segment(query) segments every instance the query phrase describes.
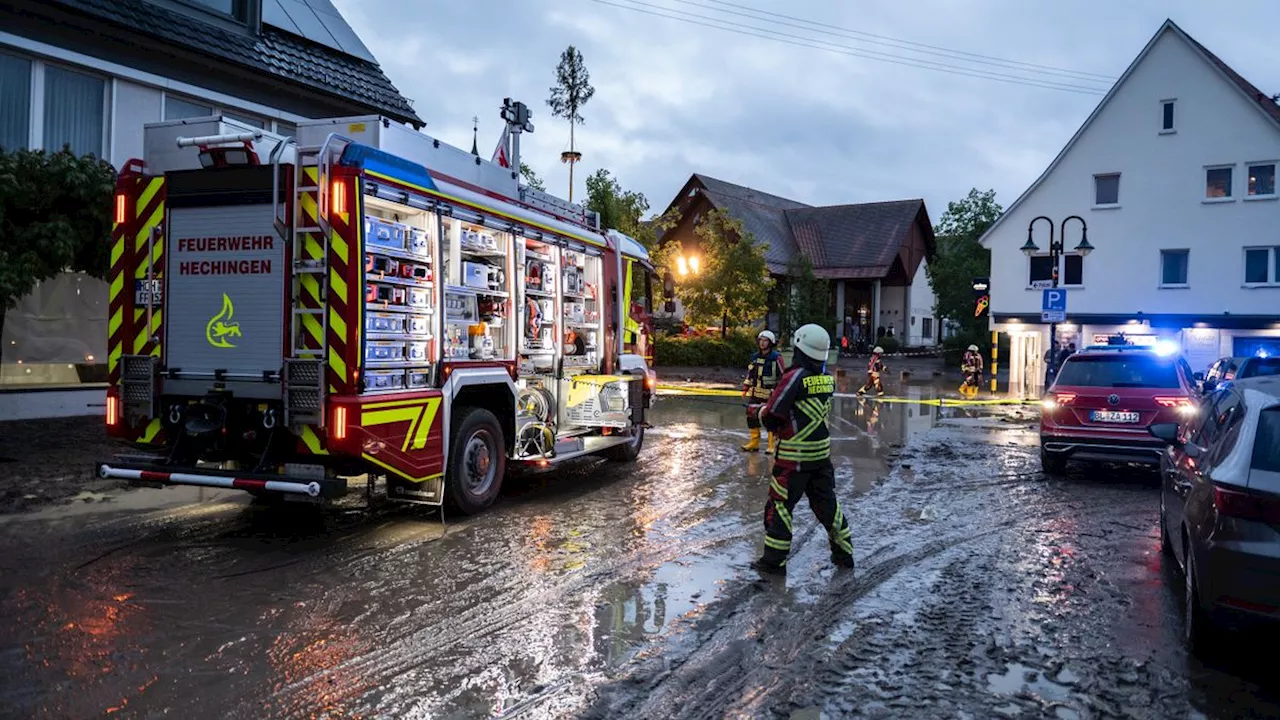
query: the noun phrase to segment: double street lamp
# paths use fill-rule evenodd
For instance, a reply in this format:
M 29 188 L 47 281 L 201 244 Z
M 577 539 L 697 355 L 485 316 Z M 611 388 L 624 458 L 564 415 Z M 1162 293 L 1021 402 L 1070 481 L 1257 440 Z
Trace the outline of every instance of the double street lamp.
M 1038 253 L 1040 249 L 1033 239 L 1033 231 L 1036 223 L 1042 220 L 1049 224 L 1049 251 L 1052 288 L 1059 287 L 1059 261 L 1064 249 L 1066 224 L 1072 220 L 1078 220 L 1082 228 L 1081 241 L 1075 246 L 1074 251 L 1083 257 L 1088 255 L 1094 248 L 1089 242 L 1087 236 L 1087 224 L 1083 218 L 1073 214 L 1063 219 L 1059 227 L 1058 237 L 1055 239 L 1053 220 L 1046 216 L 1039 216 L 1030 221 L 1028 228 L 1027 242 L 1019 249 L 1029 258 Z M 1056 350 L 1057 322 L 1051 322 L 1051 349 Z M 1047 365 L 1046 376 L 1056 361 L 1056 354 Z

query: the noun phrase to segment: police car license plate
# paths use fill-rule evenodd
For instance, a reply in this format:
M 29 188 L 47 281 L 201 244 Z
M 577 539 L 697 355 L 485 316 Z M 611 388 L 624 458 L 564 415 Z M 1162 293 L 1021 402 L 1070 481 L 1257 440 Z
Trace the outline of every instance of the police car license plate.
M 1102 410 L 1096 410 L 1091 413 L 1091 420 L 1095 422 L 1116 423 L 1137 423 L 1140 419 L 1139 413 L 1133 412 Z

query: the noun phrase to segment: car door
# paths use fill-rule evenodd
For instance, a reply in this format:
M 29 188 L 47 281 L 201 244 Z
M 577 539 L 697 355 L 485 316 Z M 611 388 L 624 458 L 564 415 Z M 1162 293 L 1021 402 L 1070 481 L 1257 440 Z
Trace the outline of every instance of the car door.
M 1199 457 L 1191 459 L 1188 465 L 1189 471 L 1183 474 L 1180 489 L 1183 495 L 1182 526 L 1187 527 L 1192 538 L 1202 538 L 1216 516 L 1213 479 L 1214 470 L 1228 454 L 1238 434 L 1243 407 L 1241 394 L 1234 388 L 1227 388 L 1214 404 L 1212 421 L 1206 424 L 1199 442 L 1194 443 L 1200 448 Z
M 1188 423 L 1182 427 L 1180 440 L 1183 445 L 1169 448 L 1162 465 L 1163 476 L 1161 484 L 1162 501 L 1165 508 L 1165 535 L 1173 540 L 1172 545 L 1179 564 L 1185 564 L 1182 544 L 1179 540 L 1185 516 L 1186 501 L 1195 482 L 1198 460 L 1189 454 L 1186 446 L 1191 444 L 1201 449 L 1218 435 L 1216 407 L 1231 391 L 1225 389 L 1216 391 L 1204 398 L 1199 421 Z

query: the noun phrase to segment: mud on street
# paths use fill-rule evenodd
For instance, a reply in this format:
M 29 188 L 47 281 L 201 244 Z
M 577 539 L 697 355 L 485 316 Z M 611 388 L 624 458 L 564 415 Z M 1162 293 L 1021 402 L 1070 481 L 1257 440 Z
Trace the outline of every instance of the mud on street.
M 256 508 L 242 495 L 218 491 L 101 489 L 104 499 L 7 514 L 1 521 L 0 714 L 11 717 L 488 717 L 712 718 L 727 717 L 1275 717 L 1280 710 L 1274 676 L 1256 662 L 1206 667 L 1182 651 L 1180 594 L 1158 546 L 1156 476 L 1122 469 L 1084 470 L 1062 481 L 1039 474 L 1034 408 L 963 408 L 836 399 L 832 423 L 839 489 L 854 536 L 856 571 L 832 568 L 825 535 L 802 500 L 787 578 L 763 580 L 747 566 L 760 550 L 769 460 L 737 449 L 746 437 L 741 406 L 729 398 L 661 398 L 639 462 L 622 466 L 593 461 L 510 481 L 498 506 L 481 516 L 446 522 L 412 507 L 349 508 L 321 515 Z M 927 385 L 889 391 L 917 399 L 935 396 Z M 10 462 L 0 472 L 23 473 L 22 463 Z M 1241 647 L 1276 642 L 1255 636 Z

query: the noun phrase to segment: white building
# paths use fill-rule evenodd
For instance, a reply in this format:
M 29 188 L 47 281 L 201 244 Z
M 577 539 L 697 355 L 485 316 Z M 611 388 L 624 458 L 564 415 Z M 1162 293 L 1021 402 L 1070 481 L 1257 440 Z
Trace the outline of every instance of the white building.
M 14 0 L 0 4 L 0 148 L 57 150 L 68 143 L 74 152 L 105 158 L 117 167 L 143 155 L 143 125 L 148 123 L 221 114 L 287 136 L 301 119 L 376 114 L 419 127 L 424 124 L 329 0 Z M 107 285 L 84 275 L 63 274 L 41 284 L 4 315 L 0 328 L 0 420 L 53 415 L 98 413 L 106 390 Z
M 1036 222 L 1033 237 L 1039 251 L 1028 257 L 1020 250 L 1027 241 L 1029 225 L 1040 215 L 1050 219 L 1064 252 L 1058 265 L 1060 286 L 1067 289 L 1066 324 L 1058 325 L 1058 342 L 1089 346 L 1119 331 L 1141 344 L 1161 339 L 1178 342 L 1194 370 L 1201 371 L 1220 356 L 1280 352 L 1280 206 L 1276 192 L 1276 170 L 1280 160 L 1280 108 L 1273 97 L 1258 90 L 1172 22 L 1167 20 L 1047 169 L 986 233 L 980 242 L 991 251 L 991 328 L 1011 334 L 1010 372 L 1013 385 L 1043 378 L 1042 356 L 1049 346 L 1049 325 L 1041 322 L 1042 291 L 1031 284 L 1050 279 L 1049 222 Z M 1093 250 L 1086 258 L 1073 250 L 1080 243 L 1082 224 L 1069 216 L 1083 218 Z

